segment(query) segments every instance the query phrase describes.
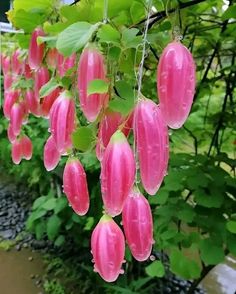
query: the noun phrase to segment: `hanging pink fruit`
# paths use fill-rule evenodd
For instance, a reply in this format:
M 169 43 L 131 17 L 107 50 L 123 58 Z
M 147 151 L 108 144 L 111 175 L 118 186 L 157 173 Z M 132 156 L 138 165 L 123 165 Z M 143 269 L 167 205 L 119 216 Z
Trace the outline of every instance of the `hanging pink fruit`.
M 32 142 L 31 141 L 29 137 L 25 135 L 21 137 L 20 141 L 21 147 L 21 151 L 22 157 L 26 159 L 26 160 L 30 160 L 32 156 L 33 148 Z
M 49 49 L 46 56 L 46 63 L 48 67 L 52 70 L 56 69 L 57 68 L 57 64 L 58 54 L 59 54 L 57 49 L 55 48 L 49 48 Z
M 21 157 L 22 159 L 21 154 L 22 156 L 21 151 L 21 145 L 19 139 L 15 140 L 12 144 L 12 150 L 11 152 L 12 160 L 14 163 L 15 164 L 19 164 L 21 161 Z
M 44 54 L 45 43 L 39 44 L 37 42 L 37 38 L 41 36 L 46 36 L 41 28 L 36 28 L 33 32 L 32 34 L 30 43 L 28 60 L 30 68 L 33 70 L 37 70 L 40 66 L 42 62 Z
M 10 73 L 11 69 L 11 60 L 9 56 L 6 56 L 2 55 L 1 57 L 2 69 L 4 76 L 9 73 Z
M 88 95 L 87 92 L 88 86 L 91 81 L 95 79 L 99 79 L 106 80 L 106 72 L 104 64 L 104 60 L 102 55 L 97 49 L 93 48 L 86 48 L 82 53 L 80 57 L 78 68 L 78 86 L 80 105 L 83 112 L 88 121 L 92 122 L 95 121 L 99 113 L 102 108 L 107 102 L 108 95 L 107 93 L 99 94 L 94 94 Z
M 57 149 L 56 146 L 54 138 L 51 136 L 50 136 L 47 141 L 44 147 L 44 165 L 47 171 L 50 171 L 54 169 L 58 164 L 60 160 L 60 154 Z
M 39 92 L 42 86 L 44 86 L 50 79 L 50 75 L 48 69 L 45 67 L 40 67 L 35 73 L 35 94 L 38 100 L 39 100 Z
M 82 216 L 86 214 L 89 208 L 89 196 L 87 184 L 86 174 L 83 167 L 80 162 L 78 158 L 72 158 L 67 161 L 64 171 L 63 176 L 63 181 L 64 193 L 66 194 L 67 198 L 73 209 L 77 214 Z
M 72 96 L 69 91 L 63 91 L 53 104 L 50 111 L 50 130 L 54 138 L 58 151 L 61 153 L 65 152 L 70 144 L 71 139 L 71 135 L 75 128 L 75 104 Z
M 24 64 L 20 59 L 20 55 L 21 53 L 19 49 L 17 49 L 17 50 L 13 52 L 12 57 L 12 62 L 11 60 L 12 68 L 12 73 L 16 75 L 17 75 L 21 74 L 23 69 L 24 69 Z
M 58 57 L 58 73 L 60 77 L 63 77 L 69 69 L 73 68 L 75 66 L 76 60 L 76 55 L 75 53 L 68 57 L 64 57 L 63 55 L 59 54 Z
M 25 66 L 24 71 L 24 75 L 26 79 L 32 79 L 33 78 L 33 74 L 32 73 L 31 68 L 30 68 L 28 63 L 26 63 Z
M 23 121 L 24 114 L 24 110 L 22 106 L 22 104 L 18 103 L 14 103 L 11 109 L 10 117 L 10 121 L 12 128 L 13 133 L 16 137 L 17 136 L 20 134 L 21 128 Z
M 39 101 L 35 95 L 35 92 L 33 90 L 29 89 L 26 92 L 25 96 L 26 102 L 28 106 L 29 111 L 36 116 L 39 116 L 40 114 L 40 106 Z
M 13 81 L 15 80 L 11 73 L 7 73 L 4 77 L 4 91 L 5 91 L 9 90 L 12 85 Z
M 13 143 L 16 139 L 16 137 L 14 133 L 13 132 L 11 124 L 9 124 L 7 130 L 7 135 L 10 142 Z
M 4 97 L 3 108 L 4 116 L 9 119 L 10 117 L 11 109 L 14 103 L 18 100 L 20 96 L 20 92 L 15 90 L 10 90 L 4 93 Z
M 110 216 L 104 215 L 100 220 L 94 230 L 92 234 L 91 241 L 91 246 L 94 263 L 94 271 L 99 273 L 100 276 L 107 282 L 114 282 L 118 277 L 118 276 L 124 272 L 121 268 L 124 261 L 125 246 L 125 242 L 123 233 L 119 227 Z
M 193 100 L 195 89 L 196 80 L 195 73 L 195 66 L 193 58 L 189 50 L 179 42 L 174 41 L 165 48 L 163 52 L 158 65 L 157 80 L 157 86 L 160 103 L 160 107 L 165 121 L 168 126 L 174 129 L 178 129 L 183 125 L 189 114 Z
M 154 195 L 159 188 L 162 182 L 167 170 L 169 154 L 168 131 L 167 127 L 163 121 L 162 114 L 159 108 L 153 101 L 148 99 L 144 99 L 139 101 L 135 109 L 134 118 L 134 133 L 137 146 L 138 156 L 140 167 L 141 180 L 144 188 L 150 195 Z
M 61 89 L 59 88 L 57 88 L 54 90 L 48 95 L 42 98 L 41 108 L 41 112 L 44 117 L 47 118 L 48 118 L 50 110 L 54 102 L 58 97 L 60 93 Z
M 134 183 L 135 173 L 135 161 L 133 153 L 129 144 L 125 136 L 122 132 L 118 130 L 113 134 L 107 147 L 104 153 L 102 162 L 101 163 L 101 187 L 104 206 L 107 213 L 112 216 L 115 216 L 121 213 L 124 203 L 125 199 L 127 198 L 128 194 Z
M 122 222 L 124 229 L 126 239 L 132 254 L 136 260 L 141 261 L 147 260 L 150 255 L 152 249 L 153 239 L 153 223 L 151 210 L 148 200 L 138 191 L 134 190 L 130 192 L 130 193 L 125 202 L 122 213 Z

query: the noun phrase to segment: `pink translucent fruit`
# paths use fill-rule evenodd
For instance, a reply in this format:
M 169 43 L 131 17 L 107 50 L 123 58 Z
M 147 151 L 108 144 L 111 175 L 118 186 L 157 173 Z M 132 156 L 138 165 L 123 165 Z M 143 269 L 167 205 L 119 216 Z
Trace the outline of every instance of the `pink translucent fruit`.
M 14 103 L 18 100 L 20 96 L 20 92 L 19 91 L 9 90 L 4 93 L 4 97 L 3 108 L 4 116 L 9 119 L 10 117 L 11 110 Z
M 23 63 L 20 59 L 20 55 L 21 53 L 19 49 L 17 49 L 17 50 L 13 52 L 12 57 L 12 73 L 17 75 L 21 74 L 24 69 L 24 61 Z
M 83 167 L 80 162 L 78 158 L 72 158 L 67 161 L 64 171 L 63 176 L 63 182 L 64 192 L 66 195 L 70 204 L 75 212 L 79 215 L 85 215 L 87 212 L 89 208 L 89 196 L 87 184 L 86 174 Z
M 57 65 L 57 61 L 58 55 L 59 54 L 56 48 L 49 48 L 49 49 L 46 56 L 46 62 L 48 67 L 53 70 L 56 69 Z
M 29 111 L 33 114 L 37 116 L 41 115 L 40 114 L 40 108 L 39 99 L 35 96 L 35 92 L 33 90 L 29 89 L 27 89 L 26 92 L 25 96 L 26 102 L 28 106 Z
M 161 110 L 165 121 L 168 126 L 174 129 L 180 128 L 183 125 L 189 114 L 193 100 L 195 89 L 196 80 L 195 75 L 195 66 L 193 58 L 189 50 L 179 42 L 176 41 L 169 44 L 164 50 L 162 54 L 158 65 L 157 80 L 157 87 Z
M 9 74 L 11 70 L 11 58 L 9 56 L 5 56 L 3 55 L 2 54 L 1 59 L 2 70 L 5 76 L 8 72 Z
M 124 261 L 125 246 L 125 242 L 123 233 L 119 227 L 109 215 L 104 215 L 100 220 L 94 230 L 92 234 L 91 242 L 91 246 L 94 264 L 94 271 L 99 273 L 102 278 L 107 282 L 114 282 L 118 277 L 118 276 L 124 272 L 121 268 Z
M 22 123 L 23 125 L 24 112 L 24 108 L 22 104 L 23 103 L 14 103 L 11 109 L 10 116 L 10 122 L 12 127 L 12 131 L 15 136 L 18 136 L 20 134 Z
M 12 144 L 12 159 L 15 164 L 19 164 L 20 163 L 22 158 L 25 158 L 26 160 L 30 160 L 32 156 L 33 148 L 32 142 L 31 141 L 28 136 L 24 135 L 18 139 L 14 140 Z
M 60 93 L 60 88 L 56 88 L 48 95 L 44 97 L 43 97 L 41 105 L 41 111 L 42 115 L 46 118 L 48 118 L 50 110 L 54 102 L 58 97 Z
M 60 160 L 60 154 L 57 149 L 53 136 L 50 136 L 47 141 L 44 147 L 44 165 L 47 171 L 50 171 L 54 169 L 58 164 Z
M 113 134 L 107 147 L 104 153 L 103 159 L 101 163 L 101 186 L 103 202 L 107 213 L 112 216 L 115 216 L 120 214 L 122 210 L 125 200 L 133 185 L 135 176 L 135 162 L 133 153 L 129 144 L 125 136 L 122 132 L 118 130 Z
M 106 72 L 104 64 L 104 60 L 102 55 L 97 49 L 93 48 L 86 48 L 82 53 L 80 57 L 78 68 L 78 86 L 80 105 L 83 112 L 88 121 L 92 122 L 95 121 L 100 111 L 104 105 L 107 101 L 107 93 L 99 94 L 97 93 L 89 95 L 87 94 L 87 90 L 90 82 L 95 79 L 99 79 L 106 80 Z
M 137 145 L 138 157 L 140 165 L 140 169 L 141 179 L 144 189 L 151 195 L 155 194 L 159 188 L 162 182 L 167 170 L 169 154 L 168 131 L 167 127 L 163 121 L 162 114 L 158 106 L 152 101 L 147 99 L 146 99 L 138 102 L 138 103 L 135 109 L 134 118 L 134 130 L 135 138 Z
M 68 57 L 64 57 L 64 56 L 58 53 L 57 62 L 57 67 L 59 76 L 62 77 L 65 75 L 67 71 L 75 66 L 76 60 L 76 55 L 75 53 Z
M 57 149 L 61 153 L 65 152 L 69 146 L 71 142 L 71 135 L 75 128 L 75 104 L 72 96 L 69 91 L 63 91 L 59 96 L 53 104 L 50 111 L 50 130 L 54 138 Z
M 31 38 L 29 50 L 28 62 L 31 69 L 33 70 L 37 70 L 40 66 L 42 62 L 44 54 L 45 43 L 40 44 L 38 44 L 37 39 L 38 37 L 43 36 L 45 35 L 42 29 L 40 28 L 36 28 L 33 32 Z
M 40 67 L 35 73 L 35 94 L 37 99 L 39 100 L 39 92 L 42 86 L 43 86 L 49 81 L 50 77 L 50 75 L 48 69 L 45 67 Z
M 124 117 L 122 117 L 121 113 L 117 112 L 107 111 L 103 118 L 102 119 L 99 126 L 98 137 L 98 141 L 96 147 L 96 153 L 98 160 L 102 160 L 103 155 L 104 151 L 107 146 L 109 142 L 111 137 L 118 128 L 124 121 Z M 126 136 L 129 134 L 130 128 L 126 123 L 122 131 Z
M 151 209 L 149 204 L 146 198 L 138 191 L 133 190 L 130 193 L 125 202 L 122 213 L 122 222 L 124 229 L 126 239 L 132 254 L 137 261 L 143 261 L 147 259 L 150 255 L 152 249 L 153 239 L 153 225 Z

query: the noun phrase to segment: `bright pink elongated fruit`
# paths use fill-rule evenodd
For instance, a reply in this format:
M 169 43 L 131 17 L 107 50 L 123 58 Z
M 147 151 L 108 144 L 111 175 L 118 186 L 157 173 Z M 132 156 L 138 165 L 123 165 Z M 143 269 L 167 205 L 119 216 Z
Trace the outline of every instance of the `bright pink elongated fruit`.
M 41 113 L 44 117 L 48 118 L 49 113 L 52 106 L 54 102 L 58 97 L 60 93 L 61 89 L 59 88 L 57 88 L 54 90 L 48 95 L 44 97 L 43 97 L 41 105 Z
M 24 114 L 24 110 L 21 103 L 14 103 L 11 109 L 10 117 L 10 121 L 12 128 L 13 133 L 16 137 L 17 136 L 20 134 L 21 128 L 23 122 Z
M 45 67 L 40 67 L 35 73 L 35 94 L 38 100 L 39 98 L 39 92 L 42 86 L 46 84 L 49 80 L 50 79 L 50 75 L 48 69 Z
M 32 73 L 31 68 L 30 68 L 28 63 L 25 63 L 24 74 L 25 78 L 28 79 L 32 79 L 33 78 L 33 74 Z
M 79 215 L 85 215 L 87 212 L 89 208 L 89 194 L 87 184 L 86 174 L 82 165 L 79 160 L 80 159 L 74 158 L 72 158 L 67 161 L 64 171 L 63 176 L 63 182 L 64 192 L 66 195 L 70 204 L 75 212 Z
M 20 141 L 18 139 L 16 140 L 12 143 L 12 148 L 11 152 L 12 160 L 15 164 L 19 164 L 20 163 L 22 158 L 21 145 Z
M 71 135 L 74 130 L 75 126 L 75 104 L 72 96 L 69 91 L 63 91 L 53 104 L 50 111 L 50 129 L 53 136 L 55 140 L 56 145 L 59 152 L 62 153 L 68 148 L 68 144 L 71 138 Z
M 56 69 L 57 65 L 58 54 L 59 54 L 57 49 L 55 48 L 49 48 L 49 49 L 46 56 L 46 62 L 49 68 L 53 70 L 54 69 Z
M 154 195 L 159 188 L 162 182 L 167 170 L 169 154 L 168 131 L 167 127 L 164 122 L 161 112 L 159 108 L 153 101 L 148 99 L 143 99 L 145 100 L 140 100 L 136 106 L 134 116 L 134 133 L 137 146 L 138 156 L 140 167 L 141 180 L 144 188 L 150 195 Z
M 64 57 L 63 55 L 59 54 L 58 57 L 58 61 L 57 59 L 58 65 L 58 73 L 60 77 L 63 77 L 69 69 L 70 69 L 75 66 L 76 59 L 76 55 L 75 53 L 68 57 Z
M 13 52 L 12 56 L 11 60 L 12 59 L 11 63 L 12 65 L 12 73 L 17 75 L 21 74 L 23 69 L 24 69 L 24 64 L 20 59 L 20 55 L 21 53 L 19 49 L 17 49 L 17 50 Z
M 10 142 L 13 143 L 16 139 L 16 137 L 14 133 L 13 132 L 11 124 L 9 124 L 7 130 L 7 135 Z
M 37 38 L 45 35 L 42 29 L 40 28 L 36 28 L 33 32 L 31 38 L 29 50 L 28 62 L 31 69 L 33 70 L 37 70 L 40 66 L 42 62 L 44 54 L 45 43 L 39 44 L 37 42 Z
M 101 163 L 101 186 L 103 202 L 107 213 L 112 216 L 120 214 L 123 208 L 124 202 L 127 197 L 129 192 L 133 185 L 135 176 L 135 161 L 133 153 L 131 148 L 125 136 L 122 132 L 118 130 L 113 134 L 107 147 L 104 153 L 102 162 Z
M 9 119 L 10 117 L 11 109 L 14 103 L 17 102 L 18 99 L 20 95 L 20 93 L 21 92 L 17 91 L 10 90 L 4 93 L 4 99 L 3 108 L 4 116 Z
M 57 149 L 56 146 L 54 138 L 51 136 L 50 136 L 47 141 L 44 147 L 44 165 L 47 171 L 50 171 L 54 169 L 58 164 L 60 160 L 60 154 Z
M 145 197 L 138 191 L 133 190 L 129 194 L 125 202 L 122 213 L 122 222 L 124 229 L 126 239 L 132 254 L 137 261 L 143 261 L 147 259 L 150 255 L 152 249 L 153 239 L 153 223 L 151 209 L 149 203 Z
M 9 90 L 12 85 L 13 81 L 15 80 L 12 74 L 11 73 L 7 73 L 4 77 L 4 91 L 5 91 Z
M 8 56 L 1 55 L 3 56 L 1 56 L 2 68 L 3 74 L 5 75 L 9 73 L 10 73 L 11 69 L 11 58 Z
M 193 58 L 189 50 L 179 42 L 176 41 L 169 44 L 164 50 L 162 54 L 158 65 L 157 80 L 157 86 L 160 105 L 164 120 L 168 126 L 174 129 L 178 129 L 183 125 L 189 114 L 193 100 L 195 89 L 196 80 L 195 73 L 195 66 Z
M 26 159 L 26 160 L 30 160 L 32 156 L 33 150 L 33 146 L 31 141 L 29 137 L 25 135 L 21 137 L 20 141 L 21 147 L 21 151 L 22 157 Z
M 80 105 L 83 112 L 88 121 L 92 122 L 95 121 L 100 111 L 107 101 L 107 93 L 99 94 L 95 93 L 95 94 L 87 95 L 87 90 L 90 82 L 95 79 L 99 79 L 106 80 L 106 71 L 104 63 L 104 59 L 101 53 L 97 49 L 93 48 L 86 48 L 82 53 L 80 57 L 78 68 L 78 86 Z
M 118 277 L 118 276 L 124 272 L 121 268 L 124 261 L 125 245 L 124 235 L 122 231 L 112 218 L 105 214 L 100 220 L 94 230 L 92 234 L 91 241 L 91 246 L 94 263 L 94 271 L 99 273 L 99 274 L 105 281 L 110 282 L 114 282 Z
M 33 90 L 29 89 L 27 89 L 25 96 L 26 102 L 28 106 L 29 111 L 33 114 L 37 116 L 41 115 L 40 114 L 40 108 L 39 99 L 37 99 L 36 95 L 35 97 L 35 92 Z

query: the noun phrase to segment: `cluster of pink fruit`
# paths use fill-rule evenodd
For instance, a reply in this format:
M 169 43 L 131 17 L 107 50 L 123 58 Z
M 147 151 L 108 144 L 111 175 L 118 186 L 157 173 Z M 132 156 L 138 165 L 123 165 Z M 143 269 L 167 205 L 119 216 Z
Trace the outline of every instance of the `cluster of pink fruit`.
M 172 128 L 180 128 L 187 118 L 192 104 L 195 88 L 195 66 L 190 51 L 179 42 L 174 41 L 165 48 L 158 65 L 157 84 L 160 106 L 145 97 L 138 97 L 134 110 L 128 117 L 123 117 L 120 113 L 109 111 L 108 106 L 109 97 L 108 93 L 87 95 L 88 84 L 95 79 L 107 81 L 105 64 L 102 54 L 93 47 L 88 47 L 83 50 L 78 63 L 78 91 L 81 110 L 89 122 L 100 120 L 96 150 L 97 157 L 101 163 L 101 189 L 105 213 L 93 231 L 91 241 L 91 245 L 95 271 L 105 280 L 109 282 L 115 281 L 122 271 L 122 265 L 124 261 L 125 245 L 125 237 L 133 257 L 139 261 L 144 261 L 150 256 L 153 242 L 153 225 L 151 209 L 147 200 L 139 191 L 135 184 L 135 179 L 137 172 L 137 167 L 134 154 L 127 139 L 131 129 L 133 130 L 141 181 L 144 189 L 150 195 L 156 194 L 167 171 L 169 151 L 168 126 Z M 33 32 L 28 56 L 29 72 L 34 79 L 35 91 L 30 90 L 30 96 L 27 90 L 24 97 L 19 91 L 12 91 L 5 87 L 4 113 L 10 120 L 9 138 L 13 144 L 13 162 L 19 163 L 15 145 L 19 145 L 21 157 L 28 159 L 31 157 L 29 139 L 25 135 L 21 136 L 21 125 L 29 112 L 39 116 L 49 117 L 50 130 L 51 134 L 44 148 L 44 162 L 47 170 L 53 170 L 58 163 L 61 155 L 70 155 L 64 170 L 63 179 L 64 191 L 74 211 L 80 215 L 85 215 L 89 208 L 89 195 L 85 171 L 78 158 L 74 156 L 71 135 L 76 129 L 76 110 L 74 98 L 69 91 L 57 88 L 48 96 L 39 99 L 39 89 L 50 79 L 48 69 L 41 65 L 44 57 L 51 70 L 57 70 L 59 76 L 63 76 L 69 68 L 76 67 L 76 55 L 65 58 L 58 53 L 56 49 L 49 49 L 46 55 L 44 44 L 37 44 L 37 37 L 45 35 L 40 28 Z M 123 232 L 112 218 L 122 213 Z M 6 61 L 9 57 L 3 57 L 4 76 L 9 72 Z M 22 72 L 28 75 L 28 64 Z M 27 109 L 23 111 L 18 108 Z

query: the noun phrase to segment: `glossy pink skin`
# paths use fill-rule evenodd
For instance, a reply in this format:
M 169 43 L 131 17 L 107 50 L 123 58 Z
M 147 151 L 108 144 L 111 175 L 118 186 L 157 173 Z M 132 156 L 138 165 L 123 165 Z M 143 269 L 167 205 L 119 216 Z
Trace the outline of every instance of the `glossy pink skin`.
M 139 163 L 140 163 L 140 170 L 141 180 L 144 188 L 148 194 L 153 195 L 157 192 L 160 186 L 167 171 L 168 162 L 169 156 L 169 151 L 168 130 L 166 126 L 162 117 L 162 114 L 158 106 L 152 101 L 147 99 L 146 99 L 138 102 L 138 103 L 135 109 L 134 118 L 134 131 L 137 147 Z
M 4 91 L 5 91 L 9 90 L 12 85 L 13 81 L 15 80 L 12 74 L 8 73 L 4 76 Z
M 19 164 L 21 162 L 22 156 L 21 149 L 21 145 L 19 140 L 15 140 L 12 144 L 12 153 L 11 151 L 12 160 L 14 164 Z
M 56 69 L 57 65 L 58 54 L 59 54 L 57 49 L 55 48 L 49 48 L 49 49 L 46 56 L 46 62 L 48 67 L 53 70 Z
M 139 261 L 144 261 L 148 259 L 151 253 L 153 241 L 153 223 L 151 209 L 149 203 L 145 197 L 139 192 L 135 191 L 131 191 L 125 202 L 122 213 L 122 222 L 124 229 L 126 239 L 132 254 L 135 259 Z
M 128 195 L 134 183 L 135 173 L 135 161 L 133 153 L 129 144 L 125 136 L 121 131 L 116 131 L 118 132 L 114 133 L 104 153 L 103 159 L 101 163 L 101 188 L 103 201 L 106 213 L 112 216 L 115 216 L 120 214 L 123 208 L 124 202 Z M 119 134 L 119 138 L 117 140 L 117 134 Z
M 97 50 L 93 48 L 86 48 L 82 53 L 80 57 L 78 68 L 78 86 L 80 105 L 83 112 L 88 121 L 92 122 L 96 120 L 97 117 L 103 106 L 107 103 L 108 97 L 107 93 L 103 94 L 95 94 L 87 95 L 87 88 L 90 82 L 95 79 L 101 79 L 106 80 L 106 72 L 104 64 L 104 60 L 102 54 Z
M 13 132 L 11 124 L 10 123 L 7 129 L 7 135 L 10 142 L 13 143 L 16 139 L 16 137 L 14 133 Z
M 9 56 L 3 56 L 2 54 L 1 58 L 2 64 L 2 70 L 4 75 L 8 74 L 9 72 L 10 74 L 11 68 L 11 60 Z
M 42 36 L 46 36 L 41 28 L 36 28 L 33 32 L 31 38 L 29 50 L 28 61 L 29 65 L 32 70 L 36 70 L 39 69 L 43 59 L 44 53 L 45 44 L 43 43 L 39 45 L 37 43 L 37 37 Z
M 35 95 L 34 91 L 29 89 L 26 92 L 25 96 L 26 102 L 28 106 L 29 111 L 33 114 L 37 116 L 41 115 L 40 114 L 40 106 L 39 101 Z
M 48 118 L 50 110 L 53 104 L 58 97 L 60 93 L 61 89 L 59 88 L 57 88 L 51 92 L 48 96 L 43 97 L 41 107 L 41 114 L 46 118 Z
M 48 69 L 45 67 L 40 67 L 35 73 L 35 94 L 38 100 L 39 100 L 39 92 L 42 86 L 46 84 L 50 79 L 50 75 Z
M 20 59 L 20 53 L 21 53 L 19 49 L 15 50 L 12 56 L 12 73 L 17 75 L 21 74 L 24 68 L 24 64 L 23 63 Z
M 57 148 L 60 153 L 64 153 L 68 146 L 70 142 L 71 135 L 75 128 L 75 104 L 71 96 L 68 91 L 63 91 L 53 104 L 50 111 L 50 129 L 55 141 Z
M 64 192 L 66 195 L 71 206 L 76 213 L 81 216 L 86 214 L 89 208 L 89 202 L 90 204 L 89 195 L 87 184 L 86 174 L 83 167 L 80 162 L 79 159 L 73 158 L 74 159 L 69 159 L 69 160 L 66 164 L 63 175 L 63 182 Z
M 32 156 L 33 150 L 33 146 L 31 141 L 28 136 L 24 135 L 20 140 L 21 147 L 21 151 L 22 157 L 26 159 L 26 160 L 30 160 Z
M 58 73 L 60 77 L 63 77 L 69 69 L 70 69 L 75 66 L 76 60 L 76 55 L 75 53 L 68 57 L 64 57 L 63 55 L 59 54 L 58 57 L 58 61 L 57 59 L 58 65 Z
M 18 136 L 20 134 L 22 123 L 23 125 L 24 110 L 22 106 L 22 104 L 18 103 L 14 103 L 11 109 L 10 118 L 10 122 L 12 127 L 12 131 L 15 136 Z
M 100 276 L 107 282 L 114 282 L 123 271 L 121 268 L 124 261 L 125 246 L 125 242 L 123 233 L 119 227 L 112 219 L 108 220 L 102 220 L 102 218 L 95 228 L 92 234 L 91 241 L 91 245 L 92 253 L 95 265 L 94 266 L 94 271 L 99 273 Z
M 32 79 L 33 78 L 33 74 L 32 73 L 31 68 L 30 68 L 28 63 L 26 63 L 25 66 L 24 71 L 24 75 L 26 79 Z
M 172 42 L 165 48 L 158 64 L 157 81 L 157 87 L 161 110 L 165 121 L 168 126 L 174 129 L 180 128 L 186 120 L 189 114 L 193 100 L 196 82 L 195 71 L 195 66 L 193 58 L 189 50 L 179 42 Z
M 14 103 L 19 99 L 20 93 L 21 92 L 17 91 L 10 90 L 6 92 L 5 91 L 4 96 L 5 96 L 3 104 L 3 108 L 4 116 L 9 119 L 10 117 L 11 109 Z
M 60 154 L 57 149 L 56 146 L 54 138 L 51 136 L 50 136 L 47 141 L 44 147 L 44 165 L 47 171 L 50 171 L 54 169 L 58 164 L 60 160 Z

